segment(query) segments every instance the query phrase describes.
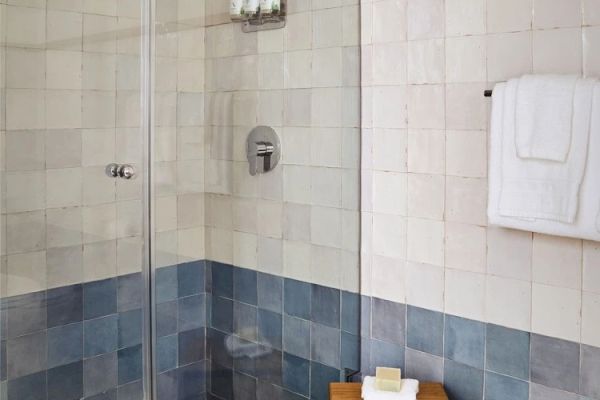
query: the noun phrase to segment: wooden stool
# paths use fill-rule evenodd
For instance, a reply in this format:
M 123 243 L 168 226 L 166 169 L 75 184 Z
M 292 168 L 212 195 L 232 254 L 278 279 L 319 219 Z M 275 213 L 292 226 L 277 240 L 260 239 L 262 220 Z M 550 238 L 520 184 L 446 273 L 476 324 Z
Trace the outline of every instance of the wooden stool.
M 361 400 L 361 383 L 330 383 L 330 400 Z M 442 385 L 443 384 L 437 383 L 424 382 L 419 384 L 419 392 L 417 396 L 417 400 L 448 400 L 448 398 Z

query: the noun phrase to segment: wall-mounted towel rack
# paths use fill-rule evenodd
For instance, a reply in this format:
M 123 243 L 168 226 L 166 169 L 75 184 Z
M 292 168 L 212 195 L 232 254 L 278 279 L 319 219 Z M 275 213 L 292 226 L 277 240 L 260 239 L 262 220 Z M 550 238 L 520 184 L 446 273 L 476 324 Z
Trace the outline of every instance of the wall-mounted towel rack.
M 493 91 L 494 90 L 484 90 L 484 97 L 492 97 Z

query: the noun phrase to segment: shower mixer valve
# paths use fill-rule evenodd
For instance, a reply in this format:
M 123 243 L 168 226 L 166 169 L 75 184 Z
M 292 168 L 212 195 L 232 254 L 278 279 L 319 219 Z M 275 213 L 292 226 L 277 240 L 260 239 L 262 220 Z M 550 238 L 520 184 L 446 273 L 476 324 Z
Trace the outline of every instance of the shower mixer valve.
M 106 166 L 106 174 L 110 177 L 117 178 L 117 177 L 129 180 L 136 176 L 135 168 L 128 164 L 120 164 L 112 163 Z
M 279 138 L 272 128 L 264 126 L 260 126 L 253 129 L 248 136 L 247 141 L 247 157 L 249 164 L 249 173 L 253 176 L 257 174 L 268 172 L 275 168 L 279 161 L 281 155 Z

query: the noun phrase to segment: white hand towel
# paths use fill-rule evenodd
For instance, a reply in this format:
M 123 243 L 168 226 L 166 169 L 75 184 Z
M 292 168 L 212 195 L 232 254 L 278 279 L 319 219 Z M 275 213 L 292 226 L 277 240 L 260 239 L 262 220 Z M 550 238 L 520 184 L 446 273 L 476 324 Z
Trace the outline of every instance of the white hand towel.
M 572 144 L 565 163 L 560 163 L 536 159 L 522 159 L 515 154 L 515 117 L 514 108 L 517 101 L 518 79 L 508 81 L 504 94 L 504 106 L 502 128 L 502 174 L 499 212 L 501 216 L 531 219 L 545 219 L 573 224 L 578 208 L 578 196 L 586 165 L 589 136 L 592 99 L 595 80 L 589 79 L 582 79 L 577 82 L 574 103 Z
M 417 380 L 407 379 L 402 379 L 401 392 L 380 391 L 376 389 L 375 385 L 376 381 L 375 377 L 366 376 L 363 381 L 361 393 L 363 400 L 416 400 L 419 389 L 419 383 Z
M 574 100 L 576 84 L 578 77 L 573 75 L 526 75 L 519 79 L 516 104 L 516 148 L 518 156 L 522 158 L 531 158 L 564 162 L 567 158 L 571 146 Z
M 511 218 L 500 215 L 499 210 L 500 195 L 503 170 L 502 153 L 503 153 L 502 144 L 503 135 L 502 122 L 504 114 L 504 98 L 507 84 L 501 83 L 494 88 L 491 122 L 489 171 L 488 178 L 489 186 L 488 209 L 489 224 L 510 228 L 553 235 L 580 238 L 596 241 L 600 241 L 600 223 L 599 207 L 600 191 L 599 179 L 600 167 L 600 84 L 596 84 L 594 91 L 591 126 L 587 156 L 588 160 L 580 190 L 579 201 L 579 209 L 575 219 L 572 224 L 540 219 Z

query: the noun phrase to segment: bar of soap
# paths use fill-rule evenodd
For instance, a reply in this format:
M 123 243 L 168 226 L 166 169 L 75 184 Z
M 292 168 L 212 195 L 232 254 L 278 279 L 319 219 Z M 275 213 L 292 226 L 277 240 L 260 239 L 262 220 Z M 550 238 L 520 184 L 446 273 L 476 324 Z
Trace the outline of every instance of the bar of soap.
M 376 367 L 376 379 L 375 386 L 377 390 L 395 392 L 401 392 L 401 369 L 380 367 Z

